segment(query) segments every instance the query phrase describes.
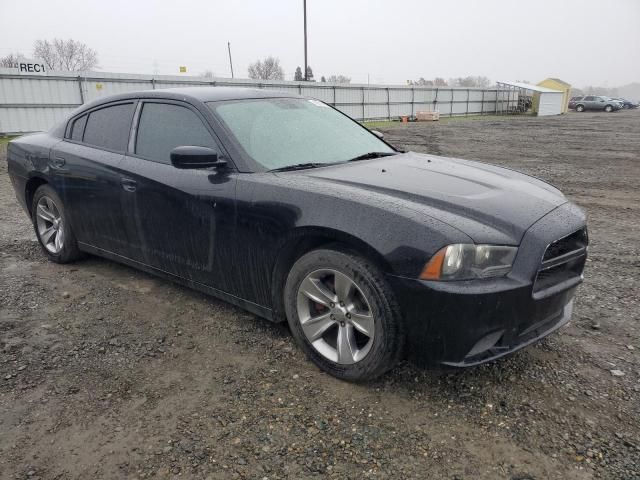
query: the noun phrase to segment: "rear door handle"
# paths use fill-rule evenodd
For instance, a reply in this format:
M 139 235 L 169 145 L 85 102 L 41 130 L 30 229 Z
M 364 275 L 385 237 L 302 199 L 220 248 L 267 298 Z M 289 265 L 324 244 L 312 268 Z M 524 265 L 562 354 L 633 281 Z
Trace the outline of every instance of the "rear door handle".
M 121 179 L 121 184 L 123 189 L 128 192 L 135 192 L 137 188 L 137 182 L 131 178 L 123 177 Z

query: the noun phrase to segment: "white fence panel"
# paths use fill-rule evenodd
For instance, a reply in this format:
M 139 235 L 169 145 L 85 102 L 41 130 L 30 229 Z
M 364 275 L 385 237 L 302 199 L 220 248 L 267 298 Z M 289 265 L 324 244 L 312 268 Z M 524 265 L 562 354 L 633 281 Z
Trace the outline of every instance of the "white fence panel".
M 143 90 L 194 86 L 231 86 L 264 89 L 313 97 L 330 104 L 357 120 L 392 119 L 422 111 L 438 110 L 442 115 L 457 115 L 505 112 L 513 111 L 518 105 L 517 94 L 491 89 L 455 89 L 448 87 L 365 85 L 294 82 L 176 76 L 159 76 L 94 72 L 80 75 L 68 72 L 60 72 L 42 76 L 22 76 L 9 69 L 0 69 L 0 133 L 17 133 L 47 129 L 82 103 L 115 94 Z
M 5 104 L 81 104 L 79 85 L 76 79 L 66 80 L 50 80 L 45 77 L 31 78 L 21 78 L 17 76 L 15 77 L 2 78 L 0 81 L 0 105 Z
M 369 119 L 384 119 L 388 118 L 388 109 L 386 103 L 385 105 L 365 104 L 365 113 L 364 118 Z M 359 116 L 362 117 L 362 115 Z
M 404 88 L 402 89 L 389 89 L 389 93 L 390 101 L 392 102 L 407 103 L 411 103 L 413 99 L 413 90 Z
M 20 133 L 47 130 L 70 114 L 76 107 L 58 107 L 54 108 L 48 107 L 12 107 L 6 108 L 0 105 L 0 132 Z

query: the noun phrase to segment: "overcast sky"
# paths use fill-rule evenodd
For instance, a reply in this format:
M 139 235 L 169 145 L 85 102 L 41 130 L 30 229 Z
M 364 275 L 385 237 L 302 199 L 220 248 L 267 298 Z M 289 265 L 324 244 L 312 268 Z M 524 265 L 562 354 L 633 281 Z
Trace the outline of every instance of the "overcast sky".
M 371 83 L 405 83 L 407 79 L 482 75 L 494 80 L 528 80 L 534 83 L 547 77 L 559 77 L 576 86 L 597 85 L 613 87 L 640 80 L 640 0 L 536 0 L 525 2 L 509 0 L 401 0 L 308 0 L 309 62 L 317 79 L 322 75 L 345 74 L 355 83 L 366 83 L 368 75 Z M 302 0 L 160 0 L 0 0 L 0 55 L 18 51 L 30 56 L 34 41 L 40 38 L 71 38 L 85 42 L 99 53 L 100 70 L 137 73 L 177 74 L 181 64 L 187 66 L 189 74 L 196 75 L 210 69 L 217 76 L 230 76 L 226 41 L 231 42 L 236 77 L 246 77 L 248 63 L 271 54 L 280 58 L 287 79 L 292 79 L 296 66 L 303 64 Z

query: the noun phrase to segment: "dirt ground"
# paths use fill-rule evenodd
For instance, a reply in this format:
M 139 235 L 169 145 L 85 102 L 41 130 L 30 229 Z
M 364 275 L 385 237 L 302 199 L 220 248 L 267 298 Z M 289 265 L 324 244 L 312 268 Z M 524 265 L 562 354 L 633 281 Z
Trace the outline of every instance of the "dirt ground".
M 18 208 L 6 171 L 3 151 L 0 159 L 0 479 L 203 478 L 207 479 L 396 478 L 499 479 L 640 479 L 640 248 L 640 111 L 623 111 L 612 114 L 572 113 L 556 118 L 481 118 L 399 126 L 384 130 L 387 140 L 406 149 L 491 162 L 529 173 L 555 184 L 588 212 L 591 244 L 584 285 L 579 289 L 574 319 L 569 326 L 536 345 L 496 363 L 463 370 L 421 370 L 405 363 L 374 383 L 353 386 L 322 373 L 301 355 L 284 326 L 270 324 L 227 304 L 97 257 L 64 267 L 44 261 L 26 215 Z

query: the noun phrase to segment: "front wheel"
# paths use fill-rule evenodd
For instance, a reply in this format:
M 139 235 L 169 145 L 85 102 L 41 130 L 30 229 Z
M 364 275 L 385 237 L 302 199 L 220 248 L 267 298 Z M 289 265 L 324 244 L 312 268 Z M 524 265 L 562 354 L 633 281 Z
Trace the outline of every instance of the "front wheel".
M 78 248 L 76 239 L 72 230 L 61 199 L 52 187 L 46 184 L 39 187 L 34 194 L 32 205 L 32 220 L 36 235 L 44 252 L 51 261 L 58 263 L 68 263 L 81 257 L 81 253 Z
M 586 108 L 582 105 L 577 105 L 576 107 L 576 111 L 579 112 L 583 112 L 585 109 Z
M 610 105 L 606 105 L 604 109 L 605 112 L 609 113 L 613 111 L 613 107 Z
M 287 317 L 293 336 L 310 359 L 323 370 L 338 378 L 354 381 L 372 380 L 394 366 L 402 356 L 404 344 L 404 332 L 401 315 L 392 290 L 378 268 L 367 260 L 346 250 L 336 249 L 316 249 L 301 257 L 293 266 L 286 281 L 284 296 Z

